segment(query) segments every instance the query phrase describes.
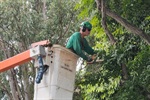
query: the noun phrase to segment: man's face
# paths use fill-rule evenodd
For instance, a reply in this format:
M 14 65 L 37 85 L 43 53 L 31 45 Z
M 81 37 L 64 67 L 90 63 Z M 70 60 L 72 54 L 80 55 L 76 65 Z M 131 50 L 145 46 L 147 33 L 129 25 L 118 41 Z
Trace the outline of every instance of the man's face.
M 85 36 L 88 36 L 90 33 L 91 29 L 86 28 L 86 31 L 84 33 Z

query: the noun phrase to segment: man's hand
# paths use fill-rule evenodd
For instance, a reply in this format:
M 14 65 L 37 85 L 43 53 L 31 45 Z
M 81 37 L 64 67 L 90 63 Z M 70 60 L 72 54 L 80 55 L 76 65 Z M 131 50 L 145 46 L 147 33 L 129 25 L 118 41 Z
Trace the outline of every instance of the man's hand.
M 95 53 L 93 56 L 92 54 L 92 56 L 88 58 L 87 63 L 87 64 L 91 64 L 94 63 L 95 59 L 97 58 Z
M 97 58 L 97 55 L 95 54 L 90 57 L 94 60 Z
M 93 63 L 93 59 L 90 57 L 88 57 L 87 62 L 89 64 Z
M 98 59 L 97 55 L 96 54 L 92 55 L 92 56 L 88 58 L 87 63 L 87 64 L 100 63 L 104 61 L 103 59 Z

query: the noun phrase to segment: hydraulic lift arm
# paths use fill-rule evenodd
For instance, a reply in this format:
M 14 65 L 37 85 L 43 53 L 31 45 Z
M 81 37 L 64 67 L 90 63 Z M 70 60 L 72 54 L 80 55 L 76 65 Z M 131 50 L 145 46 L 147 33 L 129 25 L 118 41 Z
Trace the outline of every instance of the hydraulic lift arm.
M 41 55 L 45 55 L 45 51 L 43 47 L 38 45 L 44 45 L 48 44 L 48 41 L 46 40 L 43 41 L 37 42 L 32 44 L 32 46 L 31 44 L 32 48 L 21 53 L 9 58 L 5 60 L 0 62 L 0 72 L 2 72 L 10 69 L 18 65 L 24 64 L 25 63 L 33 59 L 35 56 L 43 54 Z
M 0 72 L 2 72 L 10 69 L 18 65 L 20 65 L 33 59 L 30 57 L 30 50 L 28 50 L 26 51 L 21 53 L 17 55 L 12 57 L 0 62 Z

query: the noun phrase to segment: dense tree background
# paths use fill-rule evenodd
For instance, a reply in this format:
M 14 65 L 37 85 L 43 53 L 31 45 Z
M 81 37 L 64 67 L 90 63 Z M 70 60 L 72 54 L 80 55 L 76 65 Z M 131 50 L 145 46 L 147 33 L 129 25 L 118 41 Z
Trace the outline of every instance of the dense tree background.
M 83 62 L 84 67 L 80 67 L 80 68 L 77 72 L 76 77 L 75 90 L 73 99 L 76 100 L 140 100 L 146 100 L 150 99 L 150 45 L 149 47 L 150 41 L 150 0 L 0 0 L 0 48 L 0 61 L 4 60 L 30 48 L 30 44 L 34 42 L 49 39 L 52 43 L 56 43 L 65 46 L 67 38 L 74 32 L 78 31 L 80 23 L 87 20 L 91 22 L 93 26 L 93 28 L 90 35 L 87 39 L 92 47 L 98 52 L 98 58 L 105 60 L 101 63 L 97 63 L 88 65 Z M 33 100 L 35 69 L 32 62 L 14 68 L 0 74 L 0 98 L 3 100 Z

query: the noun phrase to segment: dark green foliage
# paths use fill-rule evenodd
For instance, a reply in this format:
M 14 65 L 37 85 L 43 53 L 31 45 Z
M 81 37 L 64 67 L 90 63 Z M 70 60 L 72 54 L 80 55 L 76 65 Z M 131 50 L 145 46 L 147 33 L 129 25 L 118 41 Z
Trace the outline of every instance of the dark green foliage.
M 150 49 L 147 45 L 143 46 L 140 42 L 137 42 L 141 40 L 140 39 L 136 37 L 131 36 L 133 35 L 126 34 L 126 36 L 131 37 L 133 37 L 124 42 L 125 37 L 123 40 L 123 36 L 119 36 L 122 42 L 123 43 L 117 44 L 109 48 L 107 52 L 105 51 L 100 51 L 100 58 L 104 58 L 104 62 L 100 64 L 87 65 L 85 69 L 80 71 L 79 74 L 80 77 L 77 77 L 77 82 L 76 84 L 78 88 L 80 88 L 81 93 L 80 96 L 81 96 L 86 100 L 95 99 L 93 100 L 109 99 L 113 99 L 114 100 L 118 98 L 118 100 L 122 100 L 122 99 L 120 98 L 124 98 L 123 100 L 124 100 L 128 99 L 133 100 L 146 100 L 150 90 L 150 74 L 149 76 L 150 70 L 150 57 L 149 59 L 150 53 Z M 122 79 L 122 71 L 121 67 L 122 63 L 126 64 L 129 77 L 128 80 L 122 80 L 125 82 L 121 83 L 120 83 Z
M 88 38 L 91 43 L 90 43 L 99 53 L 99 58 L 105 60 L 101 63 L 87 65 L 83 68 L 77 73 L 76 82 L 76 87 L 79 91 L 74 93 L 74 100 L 78 100 L 79 98 L 83 98 L 80 100 L 146 100 L 150 99 L 149 94 L 150 96 L 150 46 L 145 43 L 141 38 L 131 33 L 126 30 L 120 25 L 114 19 L 107 17 L 107 24 L 109 29 L 112 33 L 117 42 L 115 45 L 111 45 L 108 41 L 108 38 L 101 27 L 100 20 L 101 22 L 101 15 L 96 13 L 95 13 L 90 20 L 94 27 L 90 34 L 92 38 Z M 131 23 L 140 28 L 147 34 L 149 34 L 150 19 L 149 14 L 150 16 L 149 4 L 150 2 L 146 0 L 107 0 L 106 7 L 115 12 L 124 18 Z M 128 77 L 124 80 L 124 74 L 122 68 L 125 64 Z M 82 0 L 85 6 L 93 6 L 86 0 Z M 86 7 L 82 6 L 81 14 L 79 16 L 84 13 Z M 88 10 L 91 14 L 95 11 Z M 91 15 L 87 14 L 89 17 Z

